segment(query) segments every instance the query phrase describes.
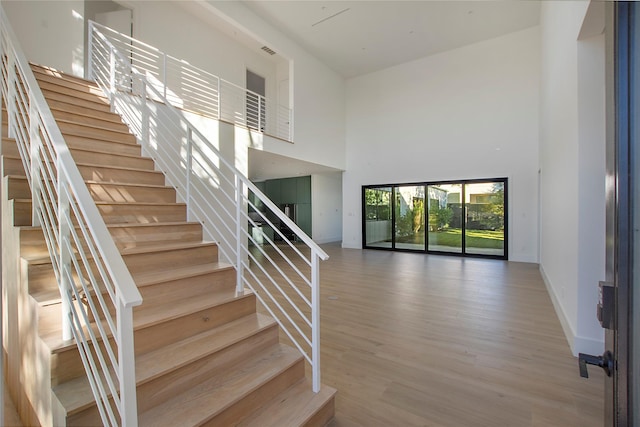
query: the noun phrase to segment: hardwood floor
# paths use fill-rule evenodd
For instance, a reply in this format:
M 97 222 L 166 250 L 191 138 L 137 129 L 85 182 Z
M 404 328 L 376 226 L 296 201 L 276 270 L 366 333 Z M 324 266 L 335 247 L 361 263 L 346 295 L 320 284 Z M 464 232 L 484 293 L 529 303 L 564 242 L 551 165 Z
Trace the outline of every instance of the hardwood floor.
M 536 264 L 402 253 L 342 249 L 337 245 L 325 245 L 331 258 L 321 266 L 322 382 L 338 389 L 334 427 L 357 426 L 428 426 L 432 427 L 529 426 L 595 427 L 603 425 L 603 374 L 595 369 L 590 370 L 591 379 L 579 377 L 577 361 L 571 353 Z

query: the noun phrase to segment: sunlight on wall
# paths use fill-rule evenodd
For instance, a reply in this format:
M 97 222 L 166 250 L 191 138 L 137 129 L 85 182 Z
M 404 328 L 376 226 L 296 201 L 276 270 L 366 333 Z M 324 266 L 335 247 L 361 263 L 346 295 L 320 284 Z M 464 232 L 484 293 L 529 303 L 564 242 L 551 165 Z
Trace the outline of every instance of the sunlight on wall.
M 82 77 L 84 76 L 84 44 L 79 44 L 73 48 L 72 55 L 72 61 L 71 68 L 74 75 Z M 72 9 L 72 17 L 82 26 L 84 21 L 83 15 Z

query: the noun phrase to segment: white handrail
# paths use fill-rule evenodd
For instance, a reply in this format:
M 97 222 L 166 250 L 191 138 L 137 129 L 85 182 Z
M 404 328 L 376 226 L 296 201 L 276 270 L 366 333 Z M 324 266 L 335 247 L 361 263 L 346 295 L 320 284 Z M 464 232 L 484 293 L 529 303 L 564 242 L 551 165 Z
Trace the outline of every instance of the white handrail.
M 176 107 L 230 123 L 245 126 L 288 141 L 292 138 L 292 110 L 252 91 L 218 77 L 211 73 L 165 53 L 150 45 L 94 22 L 94 26 L 107 36 L 116 49 L 125 57 L 129 58 L 134 68 L 146 76 L 148 80 L 161 94 L 165 101 Z M 89 69 L 89 79 L 94 79 Z
M 148 73 L 139 70 L 128 55 L 129 51 L 121 52 L 117 46 L 117 41 L 101 31 L 103 27 L 90 21 L 90 74 L 110 98 L 112 105 L 137 136 L 147 155 L 151 156 L 181 197 L 186 201 L 190 218 L 201 221 L 206 234 L 217 242 L 222 259 L 235 266 L 237 274 L 237 292 L 241 294 L 246 286 L 250 289 L 312 366 L 314 392 L 320 390 L 319 312 L 320 260 L 328 260 L 328 255 L 246 177 L 224 158 L 218 149 L 176 108 L 164 96 L 164 90 L 171 92 L 173 88 L 158 86 Z M 295 237 L 288 238 L 289 229 Z M 143 44 L 135 40 L 137 47 Z
M 24 56 L 3 8 L 0 5 L 2 64 L 2 94 L 7 110 L 10 136 L 15 138 L 31 189 L 34 224 L 41 225 L 61 294 L 63 331 L 61 339 L 75 338 L 104 425 L 137 426 L 137 414 L 132 309 L 143 302 L 141 296 L 91 196 L 41 91 L 28 62 Z

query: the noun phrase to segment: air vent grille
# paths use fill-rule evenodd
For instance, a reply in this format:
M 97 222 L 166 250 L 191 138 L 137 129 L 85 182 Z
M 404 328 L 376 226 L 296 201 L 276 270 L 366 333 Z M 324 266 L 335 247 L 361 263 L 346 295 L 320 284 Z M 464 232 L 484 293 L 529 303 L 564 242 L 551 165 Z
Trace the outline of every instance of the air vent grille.
M 267 53 L 271 55 L 275 55 L 276 53 L 276 52 L 267 46 L 263 46 L 261 49 Z

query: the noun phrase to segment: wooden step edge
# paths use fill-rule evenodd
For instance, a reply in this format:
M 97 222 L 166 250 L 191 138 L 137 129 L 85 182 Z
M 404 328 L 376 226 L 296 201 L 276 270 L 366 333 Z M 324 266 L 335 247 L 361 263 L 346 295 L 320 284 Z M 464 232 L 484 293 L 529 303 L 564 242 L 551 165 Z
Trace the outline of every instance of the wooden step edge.
M 97 96 L 93 96 L 90 94 L 83 94 L 86 96 L 76 96 L 53 89 L 49 89 L 41 86 L 41 90 L 44 96 L 47 101 L 51 100 L 59 102 L 70 103 L 76 100 L 77 105 L 90 110 L 107 113 L 112 113 L 111 106 L 108 99 Z
M 136 377 L 138 385 L 151 381 L 167 373 L 177 370 L 205 357 L 209 356 L 266 330 L 272 328 L 277 328 L 278 324 L 273 318 L 259 313 L 253 313 L 174 343 L 138 356 L 136 358 Z
M 99 117 L 90 113 L 86 112 L 82 112 L 70 111 L 60 106 L 55 106 L 49 105 L 50 110 L 51 110 L 55 117 L 55 112 L 65 113 L 70 115 L 77 116 L 84 118 L 92 119 L 97 121 L 101 121 L 113 124 L 118 124 L 123 126 L 127 126 L 122 120 L 121 116 L 114 113 L 107 114 L 108 117 Z M 52 100 L 57 103 L 63 103 L 70 106 L 74 106 L 73 104 L 62 101 Z
M 201 425 L 211 421 L 215 417 L 277 378 L 281 374 L 288 371 L 303 360 L 302 356 L 299 352 L 281 344 L 276 344 L 265 351 L 257 354 L 243 361 L 223 374 L 210 379 L 139 415 L 140 425 Z
M 55 119 L 60 128 L 60 124 L 67 125 L 71 125 L 78 126 L 89 129 L 94 130 L 110 132 L 120 135 L 136 137 L 129 131 L 122 131 L 114 129 L 88 124 L 78 122 L 66 119 Z
M 254 298 L 254 294 L 247 288 L 242 295 L 235 294 L 235 290 L 223 291 L 218 290 L 209 294 L 183 299 L 179 305 L 174 301 L 149 307 L 143 310 L 144 304 L 134 309 L 133 333 L 201 311 L 211 309 L 241 299 Z M 40 340 L 46 345 L 51 354 L 58 354 L 77 347 L 74 340 L 63 341 L 59 325 L 49 330 L 46 334 L 39 335 Z M 60 304 L 52 304 L 39 307 L 39 310 L 61 312 Z M 93 330 L 98 331 L 95 323 L 89 324 Z M 111 339 L 111 335 L 107 330 L 107 337 Z M 102 341 L 97 331 L 98 341 Z
M 122 256 L 129 255 L 135 255 L 151 253 L 171 252 L 177 250 L 208 248 L 214 248 L 218 246 L 215 242 L 201 241 L 197 241 L 195 242 L 173 243 L 159 243 L 155 245 L 151 245 L 137 248 L 131 248 L 121 252 Z
M 42 83 L 55 85 L 68 91 L 78 92 L 102 98 L 109 98 L 99 86 L 98 86 L 96 82 L 85 80 L 60 73 L 60 75 L 54 75 L 47 73 L 40 72 L 36 70 L 34 76 L 39 84 Z
M 97 164 L 82 162 L 76 162 L 77 167 L 86 167 L 99 169 L 103 169 L 116 170 L 128 172 L 138 172 L 165 175 L 160 171 L 149 169 L 142 169 L 133 167 L 121 166 L 113 166 L 109 165 Z M 21 157 L 8 154 L 2 154 L 3 158 L 22 161 Z
M 139 172 L 156 174 L 165 175 L 160 171 L 149 169 L 144 169 L 122 166 L 112 166 L 108 165 L 96 164 L 81 162 L 76 162 L 77 167 L 87 167 L 99 169 L 99 168 L 104 169 L 117 170 L 124 171 Z
M 170 186 L 165 185 L 147 184 L 142 184 L 126 182 L 116 182 L 104 181 L 88 180 L 83 181 L 88 185 L 97 185 L 114 186 L 133 187 L 137 187 L 151 189 L 171 189 L 175 190 L 175 188 Z
M 168 252 L 176 250 L 191 249 L 202 247 L 217 247 L 217 243 L 211 242 L 196 241 L 198 242 L 176 243 L 164 243 L 160 242 L 143 246 L 121 249 L 120 252 L 123 257 L 142 254 Z M 22 256 L 20 257 L 31 265 L 40 265 L 52 263 L 49 256 L 37 255 L 30 256 L 28 255 Z M 93 258 L 90 254 L 86 254 L 87 259 L 90 260 Z M 31 203 L 30 198 L 27 202 Z
M 179 304 L 175 301 L 171 301 L 161 304 L 155 304 L 151 306 L 142 305 L 137 307 L 134 312 L 134 330 L 138 331 L 175 320 L 179 318 L 203 311 L 212 309 L 236 301 L 248 298 L 254 298 L 254 293 L 247 288 L 242 294 L 238 294 L 233 288 L 229 290 L 217 290 L 208 294 L 199 295 L 192 297 L 180 299 Z
M 47 75 L 52 77 L 64 79 L 69 80 L 80 83 L 83 83 L 97 87 L 97 85 L 95 81 L 90 80 L 64 72 L 58 70 L 51 67 L 38 64 L 30 61 L 29 64 L 32 70 L 32 71 Z
M 93 153 L 97 155 L 104 155 L 118 157 L 122 158 L 137 159 L 143 161 L 149 162 L 153 162 L 152 158 L 139 155 L 113 152 L 87 148 L 70 147 L 69 149 L 71 153 L 81 151 L 87 153 Z
M 277 326 L 277 322 L 269 317 L 256 313 L 230 322 L 220 326 L 185 339 L 173 344 L 136 357 L 136 385 L 139 386 L 184 367 L 202 358 L 210 356 L 243 340 L 253 335 Z M 94 400 L 87 377 L 83 376 L 58 385 L 54 388 L 54 392 L 70 416 L 78 413 L 93 406 Z M 241 330 L 229 338 L 223 333 L 231 329 Z M 222 335 L 222 339 L 215 339 Z M 73 395 L 74 399 L 69 398 Z
M 221 262 L 213 262 L 215 263 L 198 264 L 198 265 L 172 269 L 168 271 L 157 271 L 134 274 L 135 281 L 138 288 L 149 286 L 157 285 L 177 280 L 193 278 L 223 272 L 229 270 L 235 270 L 233 265 Z
M 308 379 L 303 378 L 282 393 L 276 396 L 240 423 L 237 427 L 272 427 L 289 426 L 324 425 L 332 418 L 335 411 L 334 406 L 334 401 L 337 390 L 323 384 L 317 394 L 312 391 L 312 383 Z

